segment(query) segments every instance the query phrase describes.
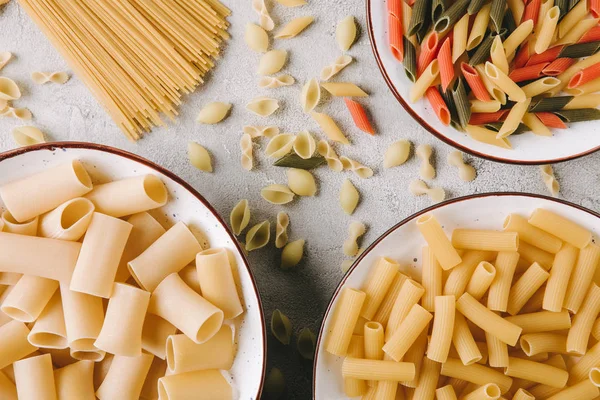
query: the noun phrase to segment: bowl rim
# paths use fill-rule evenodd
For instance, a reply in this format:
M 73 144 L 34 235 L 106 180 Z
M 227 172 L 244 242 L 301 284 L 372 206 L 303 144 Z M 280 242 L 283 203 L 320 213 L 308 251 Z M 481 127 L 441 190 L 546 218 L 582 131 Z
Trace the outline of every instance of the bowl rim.
M 236 237 L 232 233 L 229 227 L 210 203 L 196 190 L 189 184 L 177 175 L 169 170 L 143 157 L 127 151 L 106 145 L 88 142 L 74 141 L 65 141 L 63 142 L 52 142 L 44 143 L 18 148 L 0 153 L 0 162 L 7 160 L 26 153 L 41 150 L 48 150 L 52 151 L 61 148 L 82 149 L 94 150 L 119 156 L 142 164 L 170 178 L 189 192 L 212 213 L 217 220 L 225 229 L 241 256 L 244 267 L 248 272 L 258 303 L 261 327 L 263 352 L 261 379 L 255 399 L 259 399 L 262 394 L 265 380 L 267 361 L 267 351 L 266 326 L 261 296 L 253 273 L 248 260 Z
M 384 65 L 376 45 L 371 10 L 371 6 L 372 0 L 366 0 L 366 18 L 368 35 L 371 48 L 378 67 L 389 89 L 408 114 L 420 124 L 424 128 L 433 135 L 447 144 L 454 147 L 459 150 L 481 158 L 505 164 L 524 165 L 539 165 L 559 163 L 580 158 L 596 152 L 600 150 L 600 146 L 575 154 L 569 156 L 544 160 L 518 160 L 489 155 L 472 149 L 461 144 L 444 135 L 431 125 L 415 111 L 410 106 L 402 96 L 396 89 Z
M 432 205 L 413 214 L 403 219 L 387 230 L 371 243 L 359 257 L 354 261 L 352 265 L 342 278 L 331 297 L 321 322 L 315 348 L 315 354 L 313 364 L 313 378 L 312 393 L 313 399 L 316 399 L 316 389 L 317 367 L 319 352 L 318 352 L 323 336 L 323 330 L 324 324 L 331 311 L 333 302 L 338 296 L 342 288 L 351 274 L 361 261 L 365 257 L 383 240 L 398 229 L 422 215 L 451 204 L 482 198 L 494 197 L 513 196 L 547 200 L 577 209 L 586 212 L 592 216 L 600 219 L 600 214 L 594 211 L 572 202 L 565 200 L 544 195 L 530 193 L 512 192 L 488 192 L 463 196 L 451 199 Z

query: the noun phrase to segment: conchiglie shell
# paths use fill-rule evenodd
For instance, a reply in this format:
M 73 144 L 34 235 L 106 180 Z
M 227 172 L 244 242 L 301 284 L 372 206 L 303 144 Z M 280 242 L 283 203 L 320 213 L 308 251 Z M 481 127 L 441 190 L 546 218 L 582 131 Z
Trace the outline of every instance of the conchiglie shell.
M 318 104 L 320 100 L 321 96 L 321 91 L 320 86 L 317 80 L 313 78 L 304 85 L 301 94 L 301 103 L 304 111 L 308 113 L 312 111 Z
M 247 251 L 251 251 L 256 249 L 261 248 L 267 245 L 270 239 L 270 222 L 267 220 L 255 225 L 249 229 L 246 235 L 246 243 L 245 247 Z
M 205 124 L 215 124 L 220 122 L 225 119 L 228 113 L 232 106 L 228 103 L 218 102 L 211 102 L 204 106 L 199 113 L 196 120 L 197 122 Z
M 267 117 L 274 113 L 279 107 L 278 100 L 266 97 L 257 97 L 247 104 L 246 109 L 260 116 Z
M 343 69 L 350 64 L 353 60 L 352 56 L 346 55 L 342 55 L 335 60 L 332 64 L 325 67 L 321 72 L 320 78 L 324 81 L 328 80 L 339 73 Z
M 258 74 L 263 75 L 270 75 L 274 74 L 278 72 L 282 69 L 285 64 L 287 60 L 287 50 L 271 50 L 264 54 L 259 61 Z
M 194 142 L 188 142 L 188 156 L 191 164 L 198 169 L 207 172 L 213 172 L 211 156 L 205 148 L 199 144 Z
M 305 16 L 294 19 L 284 26 L 275 36 L 275 38 L 282 39 L 287 39 L 295 37 L 299 34 L 311 24 L 314 20 L 314 18 L 309 16 Z
M 329 168 L 337 172 L 343 171 L 343 166 L 338 156 L 328 142 L 324 140 L 320 140 L 317 147 L 319 154 L 325 158 L 327 162 Z
M 244 132 L 240 141 L 241 153 L 241 164 L 244 169 L 248 171 L 252 169 L 254 164 L 253 153 L 253 148 L 252 139 L 250 135 Z
M 52 211 L 41 216 L 38 231 L 39 236 L 56 239 L 71 241 L 78 241 L 85 233 L 90 223 L 95 209 L 94 205 L 89 199 L 83 198 L 75 198 L 64 203 Z
M 15 100 L 21 98 L 21 93 L 19 88 L 15 82 L 11 79 L 4 77 L 0 77 L 0 99 L 9 100 Z
M 260 26 L 266 30 L 271 31 L 275 25 L 273 21 L 268 12 L 267 8 L 265 4 L 265 0 L 252 0 L 252 6 L 255 12 L 259 13 Z
M 288 345 L 290 342 L 292 334 L 292 326 L 290 321 L 288 317 L 281 312 L 281 311 L 277 309 L 272 313 L 271 322 L 271 331 L 274 337 L 278 340 L 284 345 Z
M 360 198 L 360 194 L 353 184 L 346 178 L 341 187 L 339 199 L 341 207 L 346 214 L 352 215 L 354 211 L 358 204 Z
M 243 127 L 243 132 L 250 135 L 252 138 L 263 137 L 271 138 L 279 134 L 280 131 L 278 127 L 274 126 L 253 126 L 247 125 Z
M 287 213 L 283 212 L 279 212 L 277 215 L 275 244 L 276 248 L 280 248 L 284 247 L 287 243 L 288 239 L 287 229 L 289 225 L 289 217 Z
M 353 16 L 348 16 L 339 22 L 336 28 L 336 40 L 339 46 L 342 51 L 346 51 L 350 49 L 356 38 L 357 32 L 356 24 Z
M 283 249 L 281 259 L 281 268 L 285 270 L 296 266 L 301 260 L 303 256 L 305 241 L 302 239 L 301 239 L 288 243 Z
M 399 140 L 399 141 L 392 143 L 387 149 L 384 156 L 384 168 L 390 168 L 404 164 L 407 160 L 410 154 L 411 143 L 406 140 Z
M 373 172 L 371 168 L 367 167 L 356 161 L 344 156 L 343 155 L 340 159 L 345 170 L 346 169 L 350 170 L 354 173 L 361 178 L 365 179 L 369 178 L 373 176 Z
M 294 150 L 297 155 L 304 159 L 308 159 L 312 157 L 316 150 L 316 144 L 315 140 L 311 134 L 307 131 L 301 131 L 296 137 L 293 147 Z
M 235 235 L 239 235 L 247 226 L 250 220 L 250 210 L 247 199 L 241 199 L 237 204 L 232 210 L 230 214 L 230 224 L 233 231 Z
M 316 183 L 314 177 L 310 172 L 306 170 L 293 168 L 289 168 L 287 171 L 288 182 L 288 186 L 291 190 L 291 191 L 300 196 L 314 196 L 317 190 Z
M 279 158 L 287 154 L 292 150 L 296 138 L 297 137 L 291 134 L 279 134 L 272 138 L 269 142 L 265 150 L 265 154 L 269 157 L 274 158 Z
M 28 120 L 32 119 L 32 114 L 29 109 L 24 108 L 20 108 L 6 107 L 5 109 L 1 110 L 0 111 L 0 115 L 4 117 L 10 117 L 19 119 L 24 120 Z
M 258 83 L 259 88 L 268 88 L 270 89 L 293 85 L 295 83 L 295 79 L 290 75 L 285 74 L 277 77 L 273 77 L 267 76 L 261 78 Z
M 12 134 L 14 141 L 20 146 L 27 146 L 42 143 L 46 142 L 45 141 L 43 133 L 37 128 L 32 126 L 22 126 L 13 129 Z
M 4 52 L 0 52 L 0 70 L 2 70 L 8 63 L 12 58 L 12 53 L 6 51 Z M 1 5 L 1 1 L 0 3 Z
M 273 184 L 266 187 L 261 190 L 261 196 L 267 201 L 273 204 L 286 204 L 292 201 L 294 197 L 294 194 L 287 186 L 279 184 Z
M 31 75 L 32 80 L 37 84 L 53 83 L 62 84 L 66 83 L 69 79 L 69 75 L 64 72 L 56 72 L 52 73 L 42 72 L 33 72 Z
M 265 30 L 261 27 L 255 24 L 249 23 L 246 25 L 245 36 L 245 40 L 248 46 L 253 50 L 259 52 L 266 52 L 268 48 L 269 44 L 269 39 L 267 34 Z

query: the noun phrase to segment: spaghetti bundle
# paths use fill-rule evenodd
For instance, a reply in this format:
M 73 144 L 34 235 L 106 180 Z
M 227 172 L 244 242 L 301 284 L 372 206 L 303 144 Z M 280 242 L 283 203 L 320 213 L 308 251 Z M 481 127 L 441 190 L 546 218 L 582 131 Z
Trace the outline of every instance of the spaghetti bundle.
M 129 139 L 136 140 L 153 127 L 164 125 L 161 113 L 172 119 L 178 114 L 176 108 L 181 102 L 182 95 L 192 92 L 203 80 L 204 75 L 213 67 L 223 41 L 228 38 L 226 18 L 231 12 L 217 0 L 19 0 L 21 5 L 60 52 L 78 76 L 88 87 Z

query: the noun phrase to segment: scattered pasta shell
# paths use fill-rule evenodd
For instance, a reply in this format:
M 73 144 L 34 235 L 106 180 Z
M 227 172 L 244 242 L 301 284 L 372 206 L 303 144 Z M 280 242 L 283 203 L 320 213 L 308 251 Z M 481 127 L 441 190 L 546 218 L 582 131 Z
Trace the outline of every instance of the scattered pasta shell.
M 344 242 L 343 247 L 343 251 L 346 256 L 353 256 L 357 255 L 359 251 L 358 240 L 366 231 L 366 226 L 362 223 L 357 221 L 353 221 L 350 225 L 349 230 L 349 235 L 348 239 Z
M 296 135 L 296 139 L 293 146 L 295 153 L 303 159 L 307 159 L 311 158 L 314 154 L 316 150 L 316 142 L 312 135 L 307 131 L 302 131 Z
M 560 185 L 555 177 L 553 169 L 551 165 L 543 165 L 539 167 L 542 177 L 543 182 L 553 197 L 557 197 L 560 191 Z
M 285 74 L 277 77 L 273 77 L 267 76 L 263 77 L 259 80 L 258 85 L 261 88 L 276 88 L 293 85 L 295 83 L 295 79 L 290 75 Z
M 204 106 L 199 113 L 196 120 L 197 122 L 205 124 L 215 124 L 220 122 L 225 119 L 232 106 L 232 105 L 228 103 L 218 102 L 211 102 Z
M 31 75 L 32 80 L 37 84 L 55 83 L 59 84 L 63 84 L 67 82 L 70 78 L 68 74 L 64 72 L 55 72 L 51 73 L 47 72 L 33 72 Z
M 287 60 L 287 50 L 271 50 L 264 54 L 259 61 L 258 74 L 263 75 L 270 75 L 274 74 L 278 72 L 282 69 L 285 64 Z
M 283 249 L 281 259 L 281 268 L 285 270 L 295 267 L 299 263 L 303 256 L 305 241 L 302 239 L 288 243 Z
M 320 79 L 326 81 L 336 75 L 353 61 L 352 57 L 348 55 L 342 55 L 335 60 L 332 64 L 325 67 L 321 72 Z
M 411 144 L 408 140 L 400 140 L 391 144 L 387 149 L 384 155 L 384 168 L 390 168 L 404 164 L 407 161 L 410 154 Z
M 269 39 L 267 34 L 265 30 L 261 27 L 257 25 L 252 23 L 247 23 L 245 31 L 245 40 L 248 46 L 253 50 L 259 52 L 266 52 L 268 48 L 269 44 Z
M 356 38 L 357 32 L 356 24 L 353 16 L 348 16 L 339 22 L 336 28 L 336 40 L 339 46 L 342 51 L 346 51 L 350 49 Z
M 303 169 L 289 168 L 287 171 L 288 182 L 288 186 L 291 190 L 291 191 L 300 196 L 308 196 L 310 197 L 315 195 L 317 190 L 316 183 L 313 175 L 308 171 Z
M 430 188 L 424 181 L 417 179 L 410 182 L 409 190 L 413 195 L 418 196 L 427 194 L 433 202 L 437 203 L 443 201 L 445 198 L 445 192 L 443 188 Z
M 310 360 L 314 359 L 315 348 L 316 344 L 316 335 L 308 328 L 303 328 L 298 335 L 297 344 L 297 349 L 300 355 L 305 359 Z
M 368 97 L 368 94 L 355 84 L 348 82 L 326 82 L 321 84 L 322 87 L 329 92 L 332 96 L 339 97 Z
M 361 178 L 365 179 L 369 178 L 373 176 L 373 171 L 371 168 L 367 167 L 356 161 L 344 156 L 340 157 L 344 169 L 350 170 L 354 173 Z
M 14 141 L 20 146 L 27 146 L 41 143 L 45 143 L 44 135 L 38 128 L 31 126 L 22 126 L 13 129 L 12 134 Z
M 278 368 L 272 368 L 267 377 L 265 381 L 264 388 L 265 393 L 269 399 L 281 399 L 285 391 L 285 385 L 286 387 L 284 376 Z
M 12 79 L 4 77 L 0 77 L 0 99 L 9 100 L 15 100 L 21 98 L 21 91 L 17 85 Z
M 346 214 L 352 215 L 357 206 L 360 199 L 360 195 L 356 187 L 352 184 L 350 180 L 345 179 L 342 185 L 340 192 L 339 199 L 341 207 Z
M 317 149 L 320 155 L 325 158 L 329 168 L 337 172 L 343 171 L 343 166 L 338 156 L 334 150 L 329 143 L 325 140 L 320 140 L 318 144 Z
M 266 97 L 257 97 L 247 104 L 246 109 L 260 116 L 267 117 L 274 113 L 279 107 L 278 100 Z
M 289 7 L 296 7 L 301 6 L 307 4 L 306 0 L 276 0 L 278 3 L 284 6 Z
M 245 247 L 247 251 L 250 251 L 261 248 L 267 245 L 270 239 L 270 222 L 266 220 L 262 222 L 255 225 L 249 229 L 246 235 L 246 243 Z
M 230 224 L 233 231 L 235 235 L 240 235 L 242 231 L 246 228 L 250 220 L 250 210 L 247 199 L 241 199 L 237 204 L 232 210 L 230 214 Z
M 250 135 L 251 138 L 264 137 L 271 138 L 279 134 L 280 131 L 278 127 L 274 126 L 252 126 L 248 125 L 243 127 L 243 132 Z
M 248 171 L 252 169 L 254 164 L 253 153 L 253 148 L 252 139 L 250 135 L 244 132 L 240 141 L 241 155 L 241 162 L 242 168 Z
M 278 134 L 270 140 L 265 150 L 265 154 L 269 157 L 274 158 L 278 158 L 282 157 L 287 154 L 292 150 L 294 143 L 296 139 L 296 136 L 291 134 Z
M 4 52 L 0 52 L 0 70 L 2 70 L 8 63 L 12 58 L 12 53 L 6 51 Z M 1 5 L 1 1 L 0 3 Z
M 204 147 L 199 144 L 195 142 L 188 142 L 188 156 L 191 164 L 198 169 L 205 172 L 213 172 L 211 156 L 208 151 Z
M 321 95 L 320 86 L 317 80 L 313 78 L 306 83 L 303 87 L 301 94 L 301 102 L 304 112 L 311 112 L 317 106 L 320 101 Z
M 277 215 L 276 230 L 275 244 L 276 248 L 283 248 L 287 244 L 288 238 L 287 230 L 289 225 L 289 217 L 287 213 L 283 212 L 279 212 Z
M 32 114 L 29 109 L 23 108 L 19 108 L 7 107 L 1 110 L 0 111 L 0 116 L 7 117 L 15 118 L 23 120 L 28 120 L 32 119 Z
M 308 26 L 314 22 L 314 18 L 310 16 L 306 16 L 300 17 L 294 19 L 285 25 L 275 36 L 275 38 L 280 39 L 287 39 L 295 37 L 308 27 Z
M 459 172 L 459 176 L 461 180 L 468 182 L 473 181 L 476 177 L 476 171 L 474 167 L 465 163 L 463 158 L 463 154 L 459 151 L 452 151 L 448 156 L 447 160 L 449 164 L 458 168 Z
M 269 14 L 264 0 L 252 0 L 252 6 L 255 12 L 257 12 L 259 15 L 260 26 L 267 31 L 271 31 L 275 25 L 272 19 Z
M 322 113 L 314 112 L 314 110 L 311 114 L 312 118 L 315 120 L 326 135 L 330 140 L 344 144 L 351 144 L 347 138 L 335 122 L 329 115 Z
M 273 184 L 269 185 L 261 190 L 261 196 L 267 201 L 272 204 L 276 204 L 278 205 L 282 204 L 286 204 L 292 201 L 294 197 L 294 194 L 287 186 L 279 184 Z
M 282 313 L 279 309 L 273 311 L 271 318 L 271 331 L 275 338 L 285 345 L 288 345 L 290 342 L 292 334 L 292 326 L 290 321 L 288 317 Z

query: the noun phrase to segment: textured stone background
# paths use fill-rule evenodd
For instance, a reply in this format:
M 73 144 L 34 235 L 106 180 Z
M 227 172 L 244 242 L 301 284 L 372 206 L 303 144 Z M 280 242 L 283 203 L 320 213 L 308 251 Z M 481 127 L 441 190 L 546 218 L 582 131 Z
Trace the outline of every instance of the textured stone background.
M 407 189 L 409 182 L 418 175 L 418 161 L 414 156 L 403 166 L 390 170 L 382 169 L 382 154 L 389 144 L 401 138 L 410 139 L 414 144 L 429 143 L 433 145 L 438 175 L 430 184 L 444 187 L 450 197 L 493 191 L 517 191 L 546 193 L 537 168 L 502 165 L 467 156 L 467 160 L 478 170 L 478 178 L 472 183 L 460 182 L 456 169 L 447 165 L 446 156 L 453 149 L 428 134 L 399 105 L 388 90 L 375 64 L 366 32 L 364 0 L 310 0 L 307 6 L 288 10 L 268 0 L 278 26 L 296 16 L 313 15 L 316 22 L 299 37 L 285 41 L 276 41 L 272 47 L 288 49 L 290 59 L 284 71 L 296 77 L 297 85 L 269 91 L 258 89 L 256 71 L 259 55 L 250 51 L 243 41 L 244 25 L 255 18 L 250 0 L 225 2 L 233 9 L 231 33 L 233 37 L 215 71 L 200 90 L 186 98 L 178 120 L 164 129 L 156 129 L 144 139 L 135 144 L 128 142 L 80 81 L 75 76 L 65 85 L 34 85 L 30 78 L 30 72 L 68 70 L 67 65 L 14 0 L 0 10 L 0 51 L 11 50 L 17 57 L 0 73 L 17 81 L 24 95 L 16 104 L 30 109 L 35 116 L 31 124 L 42 129 L 51 140 L 72 140 L 102 143 L 134 152 L 171 170 L 192 184 L 225 218 L 240 198 L 248 198 L 252 211 L 252 224 L 268 218 L 274 223 L 277 211 L 285 210 L 291 217 L 290 239 L 305 238 L 307 242 L 305 259 L 295 270 L 283 272 L 278 267 L 280 252 L 272 246 L 250 253 L 251 267 L 257 279 L 267 320 L 275 308 L 281 309 L 292 321 L 295 334 L 304 326 L 318 332 L 323 313 L 341 277 L 342 245 L 351 219 L 363 221 L 369 229 L 362 243 L 367 245 L 395 223 L 430 204 L 428 197 L 412 197 Z M 374 168 L 375 176 L 367 180 L 322 168 L 315 172 L 319 187 L 317 198 L 297 198 L 293 203 L 280 207 L 269 204 L 260 197 L 260 189 L 270 183 L 286 183 L 285 170 L 271 166 L 261 153 L 267 143 L 261 142 L 255 145 L 255 153 L 259 156 L 257 168 L 251 172 L 241 170 L 239 144 L 242 126 L 246 124 L 276 124 L 284 131 L 295 132 L 306 129 L 321 137 L 318 127 L 301 109 L 298 101 L 301 84 L 319 73 L 322 68 L 340 54 L 334 39 L 336 22 L 350 13 L 355 16 L 362 30 L 358 41 L 349 52 L 356 61 L 337 78 L 358 83 L 372 95 L 364 102 L 371 113 L 379 134 L 373 138 L 354 128 L 341 100 L 328 98 L 318 108 L 331 114 L 347 132 L 353 144 L 339 151 Z M 597 166 L 600 161 L 600 153 L 583 159 L 555 166 L 555 172 L 562 185 L 562 197 L 598 211 L 599 207 Z M 294 346 L 283 346 L 268 333 L 269 368 L 279 366 L 288 381 L 288 399 L 306 399 L 310 397 L 312 365 L 300 359 Z M 198 111 L 206 102 L 217 100 L 234 103 L 231 115 L 223 124 L 203 127 L 193 122 Z M 204 145 L 213 154 L 215 173 L 203 173 L 188 165 L 185 145 L 192 140 Z M 344 214 L 338 204 L 338 191 L 342 181 L 347 175 L 362 194 L 361 203 L 351 218 Z M 243 106 L 253 97 L 267 94 L 280 100 L 282 108 L 267 120 L 248 113 Z M 5 151 L 15 147 L 9 132 L 23 122 L 11 119 L 0 119 L 0 150 Z

